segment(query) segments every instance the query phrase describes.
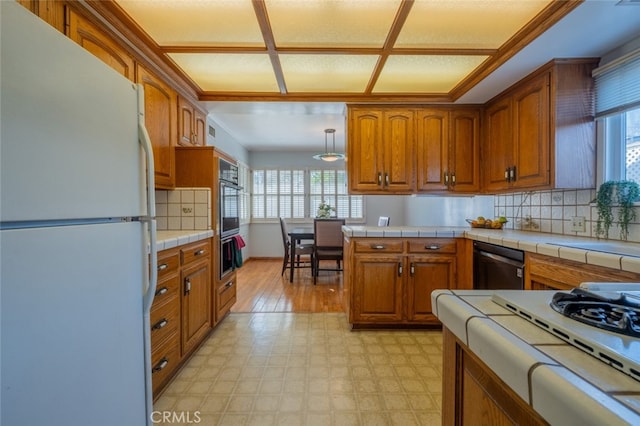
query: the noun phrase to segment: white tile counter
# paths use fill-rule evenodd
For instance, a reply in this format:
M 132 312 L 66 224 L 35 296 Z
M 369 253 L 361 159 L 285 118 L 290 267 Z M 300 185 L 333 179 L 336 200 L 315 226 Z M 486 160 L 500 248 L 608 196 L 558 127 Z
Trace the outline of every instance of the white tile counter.
M 212 237 L 214 235 L 213 230 L 173 230 L 171 231 L 157 231 L 157 250 L 159 251 L 171 248 L 193 242 Z
M 465 238 L 560 258 L 636 273 L 640 273 L 640 244 L 610 240 L 599 240 L 594 238 L 574 237 L 565 235 L 511 230 L 499 230 L 463 227 L 418 227 L 400 226 L 394 227 L 358 226 L 344 226 L 343 231 L 345 235 L 352 237 L 444 237 Z M 579 245 L 590 248 L 566 247 L 561 244 Z
M 640 382 L 570 345 L 491 301 L 491 294 L 510 290 L 437 290 L 432 293 L 432 305 L 439 320 L 523 400 L 551 424 L 574 425 L 597 425 L 640 424 Z

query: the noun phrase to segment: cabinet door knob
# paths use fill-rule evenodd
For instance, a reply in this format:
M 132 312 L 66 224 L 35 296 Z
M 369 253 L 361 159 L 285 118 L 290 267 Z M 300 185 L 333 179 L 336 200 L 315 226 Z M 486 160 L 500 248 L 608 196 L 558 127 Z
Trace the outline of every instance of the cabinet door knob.
M 154 373 L 158 372 L 162 370 L 168 365 L 169 361 L 167 358 L 163 358 L 153 367 L 152 372 Z
M 162 319 L 152 326 L 153 331 L 154 330 L 158 330 L 165 327 L 168 323 L 169 321 L 165 318 Z

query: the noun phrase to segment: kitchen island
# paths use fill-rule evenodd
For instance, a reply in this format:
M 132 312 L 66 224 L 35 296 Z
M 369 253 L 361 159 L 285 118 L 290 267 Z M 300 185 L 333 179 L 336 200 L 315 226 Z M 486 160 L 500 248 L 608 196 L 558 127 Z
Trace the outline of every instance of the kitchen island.
M 640 382 L 578 349 L 492 301 L 493 294 L 523 293 L 522 291 L 436 290 L 431 295 L 434 313 L 443 324 L 443 424 L 532 424 L 597 425 L 640 424 Z M 535 293 L 548 293 L 550 298 L 554 291 Z

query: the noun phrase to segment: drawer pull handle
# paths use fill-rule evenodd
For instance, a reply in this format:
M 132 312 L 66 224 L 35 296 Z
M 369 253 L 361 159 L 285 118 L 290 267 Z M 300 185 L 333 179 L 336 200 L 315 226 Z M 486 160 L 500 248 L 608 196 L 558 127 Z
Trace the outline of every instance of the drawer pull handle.
M 168 268 L 168 264 L 164 263 L 159 265 L 158 265 L 157 269 L 158 271 L 162 271 Z
M 187 295 L 190 293 L 191 287 L 191 282 L 189 278 L 186 278 L 185 281 L 184 294 Z
M 425 245 L 425 249 L 434 250 L 438 250 L 442 247 L 435 245 Z
M 168 365 L 169 361 L 167 358 L 162 358 L 159 362 L 159 363 L 154 366 L 152 370 L 153 374 L 162 370 Z
M 204 254 L 205 252 L 205 250 L 203 249 L 201 249 L 194 252 L 194 256 L 198 256 Z
M 156 291 L 155 296 L 160 296 L 165 294 L 170 290 L 166 287 L 162 287 Z
M 412 278 L 415 274 L 415 266 L 413 262 L 411 263 L 410 264 L 410 276 L 412 276 Z
M 401 262 L 399 262 L 398 265 L 398 276 L 402 276 L 403 271 L 403 267 Z
M 381 250 L 387 248 L 383 245 L 381 245 L 371 244 L 370 248 L 377 250 Z
M 382 173 L 379 172 L 377 175 L 378 181 L 378 186 L 381 186 L 382 184 Z
M 226 284 L 225 285 L 226 288 L 229 288 L 233 286 L 234 285 L 233 281 L 231 281 Z
M 152 326 L 152 329 L 157 330 L 164 328 L 168 323 L 169 321 L 166 319 L 164 318 Z

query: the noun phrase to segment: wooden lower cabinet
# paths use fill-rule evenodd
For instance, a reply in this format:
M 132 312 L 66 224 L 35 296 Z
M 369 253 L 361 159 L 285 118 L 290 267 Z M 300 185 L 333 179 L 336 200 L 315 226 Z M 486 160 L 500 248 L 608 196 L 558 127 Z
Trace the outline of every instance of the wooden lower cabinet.
M 525 256 L 525 290 L 569 290 L 578 286 L 584 282 L 640 282 L 640 274 L 594 265 L 538 254 L 527 252 Z
M 349 273 L 345 275 L 349 294 L 349 320 L 353 325 L 398 324 L 418 324 L 439 325 L 437 318 L 433 315 L 430 296 L 432 291 L 436 289 L 457 288 L 457 276 L 458 254 L 457 245 L 464 242 L 453 238 L 449 239 L 435 238 L 393 239 L 353 238 L 350 243 L 353 252 L 349 257 Z M 464 250 L 459 251 L 464 254 Z
M 212 328 L 211 319 L 211 270 L 210 259 L 204 259 L 183 269 L 182 274 L 183 295 L 182 300 L 182 354 L 188 354 L 196 347 Z
M 215 295 L 213 289 L 212 265 L 213 253 L 212 239 L 206 239 L 158 252 L 158 282 L 154 300 L 151 310 L 150 328 L 153 396 L 155 400 L 170 381 L 179 367 L 183 364 L 213 328 L 213 306 L 215 306 Z
M 219 282 L 216 289 L 216 296 L 215 300 L 216 304 L 215 309 L 216 319 L 216 323 L 220 321 L 229 313 L 231 308 L 236 303 L 236 291 L 237 287 L 236 272 L 234 271 L 224 276 Z
M 443 331 L 443 393 L 442 424 L 446 426 L 455 425 L 485 425 L 489 426 L 512 425 L 544 425 L 549 424 L 510 388 L 444 326 Z

